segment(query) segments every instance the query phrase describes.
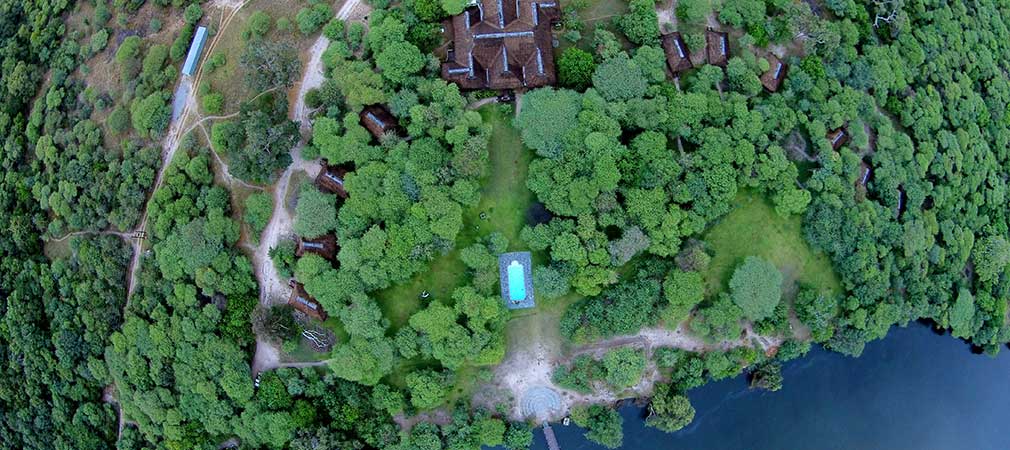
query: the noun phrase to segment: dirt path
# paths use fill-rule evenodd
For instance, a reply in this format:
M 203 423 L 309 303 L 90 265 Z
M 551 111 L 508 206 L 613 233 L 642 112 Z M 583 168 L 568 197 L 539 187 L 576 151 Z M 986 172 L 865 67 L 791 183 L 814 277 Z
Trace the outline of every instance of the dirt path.
M 117 236 L 123 239 L 129 239 L 132 237 L 130 232 L 123 232 L 112 230 L 102 230 L 98 231 L 90 230 L 81 230 L 68 233 L 62 237 L 50 239 L 46 242 L 51 243 L 58 243 L 75 236 L 90 235 L 112 235 Z
M 490 97 L 481 99 L 475 101 L 466 106 L 466 109 L 471 110 L 476 110 L 488 104 L 494 103 L 498 103 L 497 97 Z
M 310 49 L 309 59 L 301 79 L 297 85 L 295 102 L 290 111 L 292 120 L 299 121 L 302 140 L 291 151 L 292 164 L 282 173 L 272 191 L 274 208 L 271 217 L 260 238 L 259 244 L 252 253 L 254 272 L 260 287 L 260 304 L 267 306 L 276 301 L 282 301 L 290 295 L 290 289 L 286 281 L 281 278 L 269 255 L 270 249 L 276 247 L 282 237 L 291 233 L 293 223 L 293 219 L 286 197 L 292 177 L 297 172 L 305 173 L 309 178 L 315 178 L 322 168 L 317 161 L 305 161 L 301 156 L 301 150 L 310 136 L 311 128 L 304 101 L 305 95 L 308 91 L 321 85 L 325 79 L 321 58 L 329 44 L 329 40 L 321 34 Z M 264 370 L 270 370 L 281 366 L 278 348 L 258 338 L 252 368 L 254 374 Z M 336 17 L 342 20 L 348 19 L 361 0 L 347 0 L 339 10 Z

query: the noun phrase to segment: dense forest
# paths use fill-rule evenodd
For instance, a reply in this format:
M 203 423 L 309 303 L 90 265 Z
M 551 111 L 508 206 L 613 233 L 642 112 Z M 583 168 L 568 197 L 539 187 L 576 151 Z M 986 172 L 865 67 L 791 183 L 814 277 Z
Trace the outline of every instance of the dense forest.
M 519 92 L 516 104 L 470 107 L 499 93 L 464 90 L 440 78 L 442 20 L 465 9 L 460 0 L 368 0 L 367 13 L 354 20 L 338 19 L 333 2 L 290 0 L 282 13 L 265 1 L 239 7 L 238 26 L 215 5 L 193 0 L 39 1 L 0 4 L 0 129 L 3 134 L 0 263 L 0 448 L 50 449 L 324 448 L 467 449 L 484 447 L 529 448 L 534 424 L 516 420 L 509 396 L 476 401 L 510 351 L 510 324 L 531 314 L 509 312 L 498 295 L 498 254 L 514 250 L 532 251 L 538 308 L 551 312 L 566 350 L 651 330 L 684 330 L 700 348 L 623 346 L 557 360 L 549 377 L 554 386 L 585 399 L 602 390 L 622 399 L 648 390 L 649 425 L 671 433 L 691 423 L 695 413 L 686 393 L 704 383 L 746 373 L 753 388 L 777 390 L 784 384 L 780 363 L 803 356 L 813 344 L 854 357 L 893 326 L 923 319 L 993 356 L 1009 341 L 1010 235 L 1006 197 L 1010 136 L 1010 8 L 996 1 L 684 0 L 658 3 L 650 0 L 562 2 L 562 17 L 553 34 L 559 85 Z M 329 320 L 308 320 L 278 298 L 262 299 L 254 253 L 275 209 L 270 189 L 292 163 L 312 165 L 347 170 L 339 195 L 322 191 L 307 178 L 293 178 L 291 231 L 269 253 L 278 275 L 296 280 L 330 314 Z M 794 244 L 829 261 L 823 278 L 744 247 L 729 263 L 719 262 L 728 244 L 712 231 L 745 214 L 740 199 L 754 199 L 777 222 L 798 224 Z M 496 179 L 495 138 L 500 129 L 515 130 L 529 167 L 521 186 L 531 198 L 514 230 L 484 218 L 503 194 L 488 186 Z M 198 25 L 223 38 L 223 50 L 210 47 L 193 93 L 201 120 L 173 136 L 180 68 Z M 660 36 L 676 31 L 694 55 L 706 53 L 706 29 L 716 23 L 729 35 L 725 68 L 695 57 L 694 68 L 671 74 Z M 569 412 L 591 441 L 612 448 L 622 446 L 622 419 L 612 405 L 586 401 Z M 304 97 L 310 123 L 292 113 L 289 91 L 302 76 L 301 54 L 318 35 L 329 41 L 321 57 L 324 80 Z M 322 334 L 326 343 L 310 360 L 252 375 L 258 349 L 267 344 L 290 356 Z M 363 107 L 385 107 L 396 124 L 379 136 L 361 124 Z M 298 251 L 297 240 L 331 237 L 340 243 L 335 259 Z M 773 92 L 762 85 L 774 56 L 789 67 L 783 84 Z M 447 279 L 419 296 L 396 288 L 432 282 Z M 599 5 L 617 8 L 611 19 L 595 18 Z

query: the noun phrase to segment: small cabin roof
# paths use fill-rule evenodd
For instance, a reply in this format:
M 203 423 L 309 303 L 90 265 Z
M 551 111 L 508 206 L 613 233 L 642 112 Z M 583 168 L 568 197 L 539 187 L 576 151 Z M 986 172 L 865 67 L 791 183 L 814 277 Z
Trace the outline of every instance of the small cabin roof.
M 673 73 L 676 74 L 693 67 L 690 51 L 679 32 L 674 32 L 661 36 L 661 43 L 666 55 L 668 66 Z
M 320 303 L 309 295 L 305 290 L 303 284 L 294 281 L 291 296 L 289 297 L 288 304 L 297 310 L 305 314 L 318 320 L 325 321 L 328 315 Z
M 387 131 L 395 130 L 398 125 L 396 118 L 382 105 L 370 105 L 363 108 L 359 115 L 361 125 L 365 127 L 376 139 L 381 138 Z
M 339 247 L 336 236 L 332 234 L 329 234 L 312 239 L 299 238 L 295 256 L 300 257 L 307 252 L 316 254 L 328 260 L 333 260 L 339 250 Z
M 770 54 L 765 58 L 769 63 L 769 70 L 763 74 L 760 79 L 763 86 L 768 92 L 776 92 L 785 78 L 789 67 L 774 54 Z
M 192 76 L 195 72 L 207 37 L 207 28 L 202 26 L 197 28 L 190 46 L 182 71 L 184 75 Z
M 849 137 L 847 131 L 843 126 L 830 132 L 826 136 L 834 150 L 837 150 L 848 141 Z
M 344 186 L 344 178 L 349 171 L 343 166 L 335 166 L 325 165 L 316 177 L 315 182 L 318 188 L 325 193 L 335 194 L 342 199 L 347 199 L 349 195 Z
M 709 28 L 706 32 L 706 51 L 709 64 L 725 67 L 729 58 L 728 33 L 719 31 Z

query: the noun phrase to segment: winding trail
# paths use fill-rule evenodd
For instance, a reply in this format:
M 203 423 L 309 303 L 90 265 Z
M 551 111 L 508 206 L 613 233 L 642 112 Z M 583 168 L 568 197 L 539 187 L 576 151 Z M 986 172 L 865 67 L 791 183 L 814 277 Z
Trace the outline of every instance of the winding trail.
M 309 49 L 309 59 L 295 93 L 295 102 L 290 111 L 291 119 L 300 122 L 301 141 L 291 151 L 292 164 L 282 173 L 273 189 L 273 213 L 260 238 L 259 244 L 252 253 L 254 270 L 260 289 L 260 305 L 268 306 L 277 301 L 281 301 L 291 294 L 286 280 L 282 280 L 269 255 L 270 248 L 276 247 L 282 236 L 292 232 L 293 218 L 286 203 L 286 197 L 292 177 L 296 173 L 301 172 L 314 179 L 322 169 L 317 161 L 306 161 L 301 156 L 301 150 L 311 135 L 311 126 L 304 100 L 305 96 L 310 90 L 321 86 L 325 78 L 321 57 L 331 42 L 322 33 Z M 290 367 L 281 364 L 279 351 L 275 346 L 264 340 L 257 338 L 256 350 L 252 365 L 252 374 L 281 367 Z M 336 14 L 336 18 L 346 20 L 359 5 L 361 0 L 347 0 Z

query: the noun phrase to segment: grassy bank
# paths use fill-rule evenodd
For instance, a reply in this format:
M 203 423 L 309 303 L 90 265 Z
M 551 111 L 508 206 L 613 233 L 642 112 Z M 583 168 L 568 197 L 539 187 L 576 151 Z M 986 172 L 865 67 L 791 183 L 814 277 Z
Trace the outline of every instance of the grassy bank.
M 783 217 L 777 214 L 764 197 L 758 193 L 746 191 L 740 194 L 735 201 L 734 210 L 703 235 L 713 257 L 711 263 L 704 274 L 709 294 L 727 289 L 729 281 L 735 268 L 748 256 L 758 256 L 775 264 L 783 274 L 786 293 L 794 292 L 794 283 L 806 284 L 837 292 L 842 292 L 840 281 L 827 255 L 813 250 L 802 237 L 800 216 Z

